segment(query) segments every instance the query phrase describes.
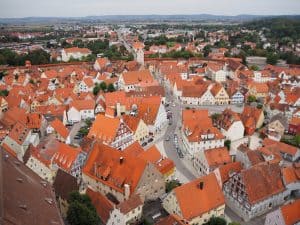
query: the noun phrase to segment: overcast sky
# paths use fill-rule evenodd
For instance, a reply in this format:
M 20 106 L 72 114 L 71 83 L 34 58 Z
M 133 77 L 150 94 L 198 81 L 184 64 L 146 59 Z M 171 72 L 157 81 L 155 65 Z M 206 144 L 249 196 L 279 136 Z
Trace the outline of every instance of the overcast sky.
M 69 17 L 97 15 L 103 15 L 156 14 L 199 14 L 206 13 L 218 15 L 256 14 L 263 15 L 294 14 L 300 14 L 300 0 L 0 0 L 0 17 L 18 17 L 41 16 L 51 16 L 60 17 L 64 16 Z

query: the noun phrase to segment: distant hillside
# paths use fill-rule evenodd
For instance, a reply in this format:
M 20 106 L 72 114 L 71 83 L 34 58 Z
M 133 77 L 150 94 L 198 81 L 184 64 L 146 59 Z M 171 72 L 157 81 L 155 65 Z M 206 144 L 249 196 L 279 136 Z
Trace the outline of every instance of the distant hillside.
M 160 21 L 169 22 L 183 22 L 187 21 L 212 22 L 233 22 L 237 23 L 247 22 L 259 19 L 266 18 L 272 18 L 277 16 L 250 15 L 225 16 L 221 15 L 199 14 L 197 15 L 114 15 L 98 16 L 76 17 L 38 17 L 16 18 L 0 18 L 0 23 L 5 24 L 28 24 L 41 23 L 54 24 L 60 22 L 72 23 L 77 22 L 162 22 Z M 300 16 L 284 16 L 287 17 L 298 17 Z
M 259 30 L 263 28 L 266 28 L 270 31 L 266 32 L 265 32 L 269 38 L 276 39 L 289 38 L 295 40 L 299 40 L 300 38 L 300 16 L 294 16 L 284 17 L 280 16 L 282 17 L 270 18 L 265 18 L 245 23 L 245 26 L 250 29 L 254 29 Z

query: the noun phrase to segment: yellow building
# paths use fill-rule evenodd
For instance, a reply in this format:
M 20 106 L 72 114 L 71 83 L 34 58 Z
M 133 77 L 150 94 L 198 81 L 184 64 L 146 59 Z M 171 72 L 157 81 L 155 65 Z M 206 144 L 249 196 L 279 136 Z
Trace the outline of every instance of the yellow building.
M 230 98 L 228 94 L 222 85 L 218 83 L 216 83 L 211 89 L 211 93 L 212 93 L 215 99 L 215 103 L 216 105 L 220 105 L 229 104 L 230 100 Z
M 132 131 L 134 135 L 133 134 L 134 141 L 142 142 L 147 136 L 148 138 L 149 133 L 149 129 L 148 127 L 142 119 L 133 116 L 125 115 L 123 116 L 123 120 L 128 126 Z

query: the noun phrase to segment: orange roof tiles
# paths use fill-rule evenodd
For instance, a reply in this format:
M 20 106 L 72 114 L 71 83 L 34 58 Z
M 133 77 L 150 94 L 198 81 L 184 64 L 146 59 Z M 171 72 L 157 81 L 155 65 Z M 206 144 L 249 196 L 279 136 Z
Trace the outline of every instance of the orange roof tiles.
M 59 167 L 68 172 L 72 169 L 73 164 L 77 158 L 82 149 L 78 148 L 75 148 L 68 145 L 60 142 L 59 146 L 56 153 L 53 155 L 53 159 L 52 163 L 54 163 L 58 165 Z
M 242 169 L 242 167 L 241 162 L 231 162 L 233 163 L 229 163 L 225 165 L 220 166 L 219 169 L 221 180 L 222 183 L 224 183 L 229 180 L 230 174 L 234 172 L 239 173 Z
M 272 195 L 274 195 L 284 191 L 285 188 L 281 177 L 280 166 L 277 164 L 261 163 L 256 165 L 255 165 L 250 168 L 246 170 L 241 170 L 241 176 L 243 180 L 245 186 L 245 190 L 248 196 L 248 200 L 250 204 L 254 204 L 267 198 Z
M 50 126 L 61 136 L 65 139 L 68 137 L 69 133 L 69 131 L 59 119 L 55 118 L 55 120 L 50 123 Z
M 300 117 L 292 117 L 289 123 L 289 124 L 297 126 L 300 125 Z
M 167 158 L 162 157 L 162 156 L 156 147 L 155 145 L 145 151 L 140 153 L 138 157 L 143 159 L 146 161 L 153 163 L 156 167 L 162 174 L 166 174 L 167 173 L 175 168 L 174 162 L 171 160 Z
M 300 199 L 298 199 L 293 202 L 289 204 L 285 205 L 281 207 L 281 211 L 285 222 L 285 225 L 293 225 L 299 222 L 300 220 Z
M 263 147 L 264 146 L 272 151 L 275 151 L 289 154 L 293 156 L 298 152 L 297 147 L 296 147 L 286 144 L 285 143 L 276 141 L 266 138 L 265 140 L 264 138 L 262 145 L 263 143 Z
M 96 143 L 89 157 L 83 170 L 83 173 L 98 181 L 103 183 L 119 192 L 124 193 L 124 184 L 128 184 L 130 187 L 130 193 L 134 193 L 140 179 L 146 167 L 147 162 L 143 160 L 136 160 L 136 157 L 132 157 L 132 156 L 120 151 L 116 151 L 116 150 L 108 146 L 104 145 L 100 143 Z
M 196 217 L 208 212 L 211 210 L 221 206 L 225 204 L 225 200 L 223 194 L 223 193 L 218 184 L 214 172 L 207 175 L 185 184 L 174 189 L 174 192 L 176 196 L 183 218 L 187 220 L 191 220 Z M 203 187 L 204 188 L 200 189 L 200 182 L 203 182 Z
M 149 70 L 142 70 L 138 71 L 132 71 L 126 72 L 122 74 L 125 84 L 126 85 L 131 85 L 141 83 L 141 82 L 152 83 L 154 82 L 154 79 L 151 74 Z
M 133 116 L 128 115 L 124 115 L 122 116 L 123 120 L 134 133 L 138 127 L 139 123 L 140 123 L 141 119 Z
M 218 118 L 216 122 L 218 126 L 219 126 L 225 130 L 228 130 L 234 122 L 241 121 L 240 117 L 239 117 L 238 113 L 237 113 L 233 111 L 229 108 L 226 108 L 222 113 L 220 117 Z
M 267 94 L 269 92 L 269 88 L 267 84 L 265 83 L 259 83 L 253 82 L 249 85 L 249 89 L 255 89 L 257 93 L 263 93 Z
M 204 151 L 204 154 L 206 158 L 207 162 L 210 167 L 218 167 L 219 165 L 223 165 L 231 162 L 231 158 L 229 154 L 228 150 L 226 147 L 222 147 L 222 148 L 209 149 L 209 150 Z
M 182 115 L 182 119 L 183 129 L 186 134 L 189 141 L 192 142 L 198 141 L 202 139 L 201 135 L 212 134 L 214 135 L 214 139 L 223 139 L 224 137 L 220 131 L 212 125 L 212 121 L 208 114 L 208 110 L 200 110 L 191 109 L 187 110 L 183 110 Z
M 138 103 L 138 113 L 137 117 L 141 118 L 144 122 L 148 125 L 154 124 L 157 117 L 158 111 L 161 104 L 161 97 L 159 96 L 154 96 L 150 97 L 142 98 L 139 100 L 143 100 Z
M 129 199 L 122 202 L 117 205 L 117 207 L 123 214 L 127 214 L 138 207 L 143 205 L 143 201 L 142 200 L 138 194 L 133 194 Z
M 296 165 L 292 166 L 282 168 L 282 173 L 284 180 L 286 184 L 296 183 L 296 182 L 300 181 L 300 167 Z
M 30 131 L 26 126 L 19 122 L 17 122 L 9 133 L 8 136 L 20 145 L 22 145 L 26 139 Z
M 163 218 L 156 223 L 154 224 L 157 225 L 189 225 L 189 223 L 175 214 L 172 214 L 168 216 L 164 218 Z
M 96 61 L 99 65 L 102 69 L 103 68 L 107 66 L 110 62 L 107 58 L 97 58 Z
M 105 141 L 109 141 L 109 142 L 113 141 L 116 135 L 117 129 L 119 128 L 120 124 L 121 123 L 119 118 L 113 118 L 107 117 L 101 114 L 98 114 L 96 118 L 92 125 L 89 132 L 88 137 L 95 137 L 101 140 Z
M 65 48 L 64 50 L 67 54 L 71 53 L 75 53 L 79 52 L 83 54 L 91 54 L 91 51 L 89 49 L 85 48 L 71 47 L 73 48 Z
M 95 108 L 95 101 L 93 100 L 75 100 L 70 103 L 70 108 L 73 107 L 77 109 L 78 110 L 94 110 Z
M 114 204 L 104 196 L 101 193 L 93 191 L 89 187 L 86 192 L 86 193 L 90 198 L 92 203 L 95 207 L 98 215 L 103 223 L 106 224 L 108 220 L 110 217 L 110 213 L 114 208 Z

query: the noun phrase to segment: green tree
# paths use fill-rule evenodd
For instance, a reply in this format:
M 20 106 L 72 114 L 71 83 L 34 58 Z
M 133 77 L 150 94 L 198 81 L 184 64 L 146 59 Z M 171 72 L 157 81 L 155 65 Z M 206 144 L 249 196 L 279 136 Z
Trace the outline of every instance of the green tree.
M 211 217 L 209 221 L 203 225 L 226 225 L 227 223 L 225 219 L 221 217 L 213 217 L 215 216 Z
M 100 87 L 98 84 L 96 84 L 93 89 L 93 93 L 96 97 L 97 96 L 101 88 Z
M 277 62 L 279 58 L 279 56 L 277 54 L 273 53 L 268 53 L 267 56 L 267 63 L 273 65 L 275 65 Z
M 8 97 L 9 91 L 7 90 L 1 90 L 0 92 L 0 96 L 6 97 L 7 95 Z
M 68 204 L 69 202 L 69 207 L 67 213 L 67 219 L 70 225 L 97 225 L 101 222 L 98 216 L 95 208 L 91 202 L 90 198 L 86 195 L 82 195 L 77 192 L 73 192 L 69 194 Z
M 260 68 L 256 65 L 252 65 L 251 67 L 250 65 L 250 69 L 254 71 L 258 71 L 259 69 Z
M 105 82 L 101 82 L 100 84 L 100 88 L 102 91 L 106 91 L 107 89 L 107 84 Z
M 230 150 L 231 142 L 231 140 L 226 140 L 224 143 L 225 147 L 229 150 Z
M 179 181 L 175 180 L 172 180 L 166 183 L 166 192 L 168 193 L 172 191 L 173 189 L 179 186 L 181 186 L 181 183 Z
M 115 90 L 115 88 L 113 84 L 111 83 L 110 83 L 107 88 L 107 91 L 110 92 L 114 92 Z
M 248 101 L 249 103 L 256 102 L 256 97 L 252 95 L 249 95 L 248 97 Z
M 218 119 L 221 115 L 222 114 L 216 113 L 215 113 L 211 115 L 211 119 L 214 121 Z
M 203 53 L 204 57 L 207 57 L 211 51 L 211 45 L 206 45 L 203 49 Z

